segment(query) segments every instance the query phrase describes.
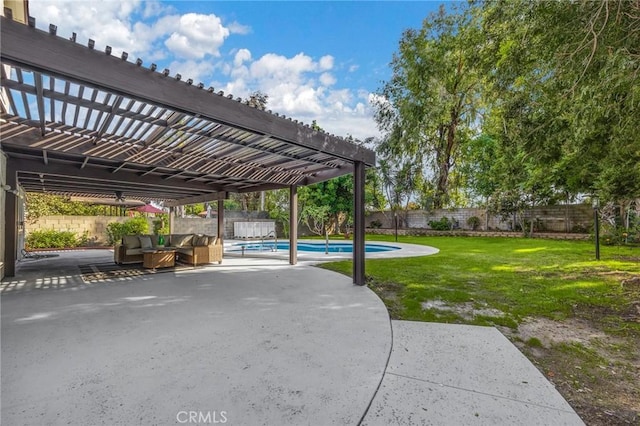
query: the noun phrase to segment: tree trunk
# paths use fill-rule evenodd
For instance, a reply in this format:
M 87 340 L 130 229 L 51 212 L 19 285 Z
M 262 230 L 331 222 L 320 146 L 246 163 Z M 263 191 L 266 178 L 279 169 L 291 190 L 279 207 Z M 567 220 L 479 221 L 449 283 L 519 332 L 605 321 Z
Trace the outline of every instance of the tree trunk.
M 439 157 L 439 172 L 436 189 L 434 204 L 434 208 L 443 208 L 446 199 L 448 194 L 448 181 L 451 164 L 451 158 L 455 147 L 457 126 L 459 119 L 457 108 L 453 108 L 450 114 L 451 120 L 449 124 L 446 128 L 446 146 L 444 147 L 444 151 Z
M 568 233 L 570 232 L 571 228 L 569 212 L 569 195 L 567 192 L 567 197 L 565 207 L 565 232 Z
M 534 216 L 533 207 L 531 211 L 530 227 L 530 231 L 529 236 L 532 237 L 534 233 L 534 226 L 535 220 Z
M 328 231 L 329 230 L 325 231 L 325 254 L 328 254 L 329 252 L 329 235 Z

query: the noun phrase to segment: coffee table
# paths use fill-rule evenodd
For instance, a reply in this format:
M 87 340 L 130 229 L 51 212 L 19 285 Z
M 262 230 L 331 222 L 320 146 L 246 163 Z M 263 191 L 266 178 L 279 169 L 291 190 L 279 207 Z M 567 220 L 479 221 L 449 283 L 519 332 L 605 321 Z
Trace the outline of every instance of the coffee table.
M 176 250 L 172 248 L 158 248 L 154 249 L 143 250 L 143 267 L 152 269 L 168 267 L 172 267 L 176 265 L 175 264 Z

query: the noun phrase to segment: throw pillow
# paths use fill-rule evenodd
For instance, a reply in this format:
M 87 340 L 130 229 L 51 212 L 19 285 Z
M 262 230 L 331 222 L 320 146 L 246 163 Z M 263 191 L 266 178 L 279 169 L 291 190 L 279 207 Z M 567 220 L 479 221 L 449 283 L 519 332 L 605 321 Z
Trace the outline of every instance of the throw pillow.
M 208 238 L 206 235 L 202 235 L 200 236 L 194 237 L 194 246 L 207 246 L 208 244 Z
M 185 235 L 172 235 L 171 240 L 171 244 L 172 246 L 181 247 L 190 246 L 192 245 L 192 241 L 193 235 L 191 234 L 187 234 Z
M 140 247 L 143 249 L 151 249 L 152 247 L 152 241 L 150 236 L 146 235 L 142 236 L 140 236 L 138 237 L 140 241 Z
M 123 238 L 123 242 L 127 250 L 128 249 L 133 249 L 140 248 L 141 246 L 138 236 L 132 235 L 125 235 Z

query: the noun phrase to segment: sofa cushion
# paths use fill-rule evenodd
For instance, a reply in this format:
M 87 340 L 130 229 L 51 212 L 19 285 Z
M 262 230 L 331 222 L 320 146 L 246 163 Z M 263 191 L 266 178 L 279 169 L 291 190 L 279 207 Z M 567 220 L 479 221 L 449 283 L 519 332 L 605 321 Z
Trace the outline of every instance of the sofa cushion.
M 132 235 L 125 235 L 123 238 L 123 243 L 128 251 L 128 249 L 136 249 L 141 247 L 140 240 L 138 236 Z
M 189 256 L 193 256 L 193 247 L 181 247 L 176 249 L 176 252 L 180 254 L 188 255 Z
M 141 248 L 136 248 L 134 249 L 126 249 L 125 253 L 127 256 L 134 255 L 139 255 L 143 254 L 143 249 Z
M 140 241 L 140 248 L 143 249 L 149 249 L 153 247 L 152 240 L 150 236 L 148 235 L 142 235 L 138 237 Z
M 170 238 L 170 240 L 171 246 L 178 247 L 192 246 L 192 244 L 193 234 L 172 234 Z
M 216 236 L 206 236 L 208 241 L 207 240 L 207 245 L 215 245 L 217 243 L 218 237 Z

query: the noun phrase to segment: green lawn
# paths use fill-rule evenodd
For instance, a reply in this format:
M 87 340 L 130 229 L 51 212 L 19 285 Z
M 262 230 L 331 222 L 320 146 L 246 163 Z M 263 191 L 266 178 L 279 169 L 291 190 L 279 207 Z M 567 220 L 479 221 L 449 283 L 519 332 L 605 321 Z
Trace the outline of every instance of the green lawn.
M 593 242 L 513 238 L 442 237 L 400 237 L 399 242 L 427 245 L 440 249 L 438 254 L 426 257 L 366 260 L 366 270 L 368 286 L 379 295 L 386 305 L 393 319 L 504 326 L 501 330 L 549 379 L 589 425 L 637 424 L 640 413 L 640 306 L 640 248 L 601 246 L 601 261 L 595 261 Z M 351 261 L 326 263 L 322 267 L 348 274 L 352 271 Z M 393 242 L 393 237 L 373 235 L 367 239 Z M 530 317 L 526 325 L 518 326 Z
M 515 327 L 527 316 L 540 316 L 558 320 L 573 316 L 588 317 L 610 333 L 640 332 L 640 323 L 623 319 L 633 295 L 621 285 L 621 281 L 640 275 L 640 248 L 601 246 L 601 261 L 594 260 L 594 243 L 582 241 L 566 241 L 514 238 L 440 237 L 400 237 L 399 242 L 433 246 L 441 250 L 437 255 L 423 257 L 367 260 L 366 269 L 370 287 L 381 296 L 394 319 L 463 323 L 482 325 L 503 325 Z M 502 312 L 503 316 L 482 313 L 471 317 L 459 314 L 455 310 L 423 308 L 423 304 L 435 301 L 452 306 L 463 302 L 479 309 L 493 308 Z M 351 261 L 327 263 L 323 267 L 347 274 L 351 274 Z M 393 237 L 367 236 L 370 240 L 393 241 Z

